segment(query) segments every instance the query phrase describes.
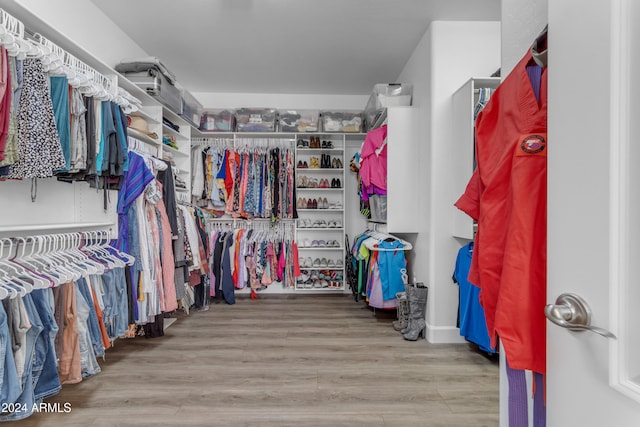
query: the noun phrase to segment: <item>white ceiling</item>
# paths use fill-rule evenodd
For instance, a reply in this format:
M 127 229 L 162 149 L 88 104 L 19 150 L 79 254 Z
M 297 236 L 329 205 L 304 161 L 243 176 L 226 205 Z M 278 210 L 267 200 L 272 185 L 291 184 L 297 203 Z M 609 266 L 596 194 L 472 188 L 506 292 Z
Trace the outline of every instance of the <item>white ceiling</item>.
M 500 0 L 185 0 L 91 0 L 99 8 L 150 55 L 158 57 L 176 76 L 181 85 L 193 92 L 221 92 L 311 94 L 368 94 L 376 83 L 392 82 L 397 77 L 432 20 L 469 20 L 496 21 L 500 19 Z

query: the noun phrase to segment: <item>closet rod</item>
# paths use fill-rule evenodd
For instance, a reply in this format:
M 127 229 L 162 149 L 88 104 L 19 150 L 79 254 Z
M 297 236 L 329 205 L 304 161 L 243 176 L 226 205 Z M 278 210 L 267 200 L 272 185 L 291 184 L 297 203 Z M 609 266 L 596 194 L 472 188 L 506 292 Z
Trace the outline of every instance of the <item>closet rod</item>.
M 112 222 L 91 222 L 87 223 L 69 223 L 49 224 L 27 225 L 8 226 L 0 227 L 0 233 L 12 232 L 17 231 L 36 231 L 58 229 L 92 228 L 103 227 L 110 227 L 116 225 Z

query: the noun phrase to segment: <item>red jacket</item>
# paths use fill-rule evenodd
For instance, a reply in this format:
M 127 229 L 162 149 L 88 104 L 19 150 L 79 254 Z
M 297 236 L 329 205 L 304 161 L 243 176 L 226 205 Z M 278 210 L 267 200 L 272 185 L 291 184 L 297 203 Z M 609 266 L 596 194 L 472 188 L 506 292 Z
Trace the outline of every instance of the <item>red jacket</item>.
M 481 288 L 480 299 L 485 312 L 489 334 L 494 346 L 498 335 L 511 368 L 546 373 L 546 323 L 544 312 L 546 297 L 546 230 L 547 104 L 547 69 L 542 72 L 539 103 L 536 99 L 526 68 L 532 56 L 528 52 L 500 85 L 476 120 L 476 146 L 477 168 L 461 198 L 456 202 L 456 206 L 477 220 L 478 226 L 469 280 Z

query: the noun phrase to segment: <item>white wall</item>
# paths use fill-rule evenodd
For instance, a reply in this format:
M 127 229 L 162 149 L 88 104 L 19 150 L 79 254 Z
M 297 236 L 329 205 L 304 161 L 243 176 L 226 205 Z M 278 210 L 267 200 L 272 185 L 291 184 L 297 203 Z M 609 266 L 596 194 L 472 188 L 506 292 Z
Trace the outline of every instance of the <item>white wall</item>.
M 488 77 L 500 67 L 500 22 L 433 22 L 396 81 L 414 84 L 414 106 L 419 109 L 424 120 L 420 122 L 418 155 L 422 166 L 416 175 L 422 222 L 413 253 L 414 258 L 414 273 L 418 281 L 425 281 L 430 287 L 427 317 L 428 339 L 432 342 L 456 342 L 461 340 L 456 324 L 458 301 L 458 290 L 451 278 L 457 253 L 462 244 L 450 235 L 450 208 L 461 194 L 456 194 L 451 184 L 453 175 L 458 168 L 451 144 L 453 120 L 451 98 L 454 92 L 471 77 Z
M 548 0 L 502 0 L 502 20 L 502 76 L 506 76 L 523 56 L 525 52 L 531 45 L 533 41 L 546 25 L 548 20 Z
M 106 64 L 112 67 L 126 57 L 143 57 L 148 55 L 138 44 L 125 33 L 99 9 L 91 2 L 87 0 L 7 0 L 2 2 L 2 7 L 19 19 L 24 21 L 26 28 L 30 27 L 35 31 L 40 31 L 47 37 L 46 27 L 50 27 L 64 36 Z M 22 9 L 28 11 L 37 18 L 19 13 Z

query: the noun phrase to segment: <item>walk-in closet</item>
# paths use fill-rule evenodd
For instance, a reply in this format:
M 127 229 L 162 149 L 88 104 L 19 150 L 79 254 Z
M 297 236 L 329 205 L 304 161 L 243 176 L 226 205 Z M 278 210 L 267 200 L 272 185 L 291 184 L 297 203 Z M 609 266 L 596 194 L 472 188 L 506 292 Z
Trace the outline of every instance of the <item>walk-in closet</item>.
M 168 0 L 3 0 L 0 7 L 0 423 L 28 426 L 60 425 L 303 426 L 476 426 L 635 425 L 639 411 L 637 316 L 627 302 L 634 300 L 636 212 L 634 131 L 639 6 L 628 0 L 593 5 L 571 0 L 555 4 L 542 0 L 401 0 L 172 2 Z

